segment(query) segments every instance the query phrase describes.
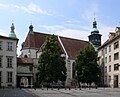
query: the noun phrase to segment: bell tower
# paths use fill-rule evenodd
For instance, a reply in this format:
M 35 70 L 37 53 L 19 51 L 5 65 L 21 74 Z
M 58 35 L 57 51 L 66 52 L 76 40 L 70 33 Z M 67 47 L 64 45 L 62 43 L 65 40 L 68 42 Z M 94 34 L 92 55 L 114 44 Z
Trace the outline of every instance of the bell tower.
M 88 37 L 89 39 L 89 41 L 95 48 L 96 51 L 100 45 L 101 47 L 101 36 L 103 35 L 99 34 L 99 30 L 97 28 L 97 23 L 94 17 L 93 26 L 91 33 Z

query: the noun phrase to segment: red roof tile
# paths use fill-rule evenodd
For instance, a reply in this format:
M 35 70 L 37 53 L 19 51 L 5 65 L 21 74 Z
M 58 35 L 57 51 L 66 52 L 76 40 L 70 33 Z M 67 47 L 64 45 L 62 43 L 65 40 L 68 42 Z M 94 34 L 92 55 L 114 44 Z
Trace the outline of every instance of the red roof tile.
M 80 40 L 63 37 L 60 37 L 61 40 L 63 44 L 65 49 L 67 52 L 70 59 L 75 59 L 76 56 L 82 48 L 83 48 L 90 43 L 87 41 Z
M 88 44 L 90 43 L 87 41 L 86 41 L 75 39 L 63 37 L 60 37 L 61 41 L 62 41 L 63 45 L 65 48 L 65 49 L 67 52 L 70 59 L 74 59 L 76 55 L 77 55 L 81 48 L 82 48 Z M 30 48 L 34 48 L 39 49 L 43 44 L 44 43 L 47 36 L 50 36 L 50 34 L 42 34 L 44 33 L 33 32 L 32 34 L 30 33 L 29 32 L 25 41 L 22 46 L 22 49 Z

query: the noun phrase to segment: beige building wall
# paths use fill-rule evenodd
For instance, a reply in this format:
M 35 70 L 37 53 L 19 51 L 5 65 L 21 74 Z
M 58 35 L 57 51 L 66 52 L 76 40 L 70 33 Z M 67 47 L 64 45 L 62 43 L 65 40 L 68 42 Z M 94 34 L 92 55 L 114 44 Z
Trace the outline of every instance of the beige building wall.
M 1 84 L 1 86 L 5 86 L 5 87 L 9 86 L 13 86 L 16 87 L 16 70 L 17 58 L 16 60 L 17 56 L 16 51 L 17 53 L 16 49 L 17 51 L 17 38 L 16 40 L 8 38 L 2 38 L 1 37 L 0 42 L 2 42 L 2 49 L 0 51 L 0 55 L 2 59 L 2 66 L 0 67 L 1 77 L 1 81 L 2 79 Z M 12 67 L 8 67 L 7 64 L 7 57 L 12 57 Z M 12 82 L 8 82 L 8 74 L 6 73 L 11 72 L 12 72 Z M 12 50 L 8 50 L 8 42 L 11 42 L 12 44 Z
M 118 39 L 115 39 L 103 47 L 98 51 L 98 55 L 100 58 L 99 63 L 102 67 L 103 64 L 104 67 L 102 72 L 104 77 L 103 76 L 104 82 L 104 84 L 113 88 L 114 87 L 120 87 L 120 66 L 119 68 L 120 60 L 120 38 L 116 38 Z M 116 49 L 115 47 L 115 43 L 118 43 L 118 47 Z M 115 64 L 119 64 L 117 65 L 115 67 Z

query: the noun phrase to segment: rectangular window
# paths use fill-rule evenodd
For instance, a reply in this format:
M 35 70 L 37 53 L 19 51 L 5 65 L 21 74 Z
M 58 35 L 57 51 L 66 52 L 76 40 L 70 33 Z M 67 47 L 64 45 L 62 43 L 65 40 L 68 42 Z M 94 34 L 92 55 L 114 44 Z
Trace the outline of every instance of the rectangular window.
M 105 76 L 105 80 L 103 81 L 107 82 L 107 76 Z
M 109 57 L 109 62 L 111 62 L 111 54 Z
M 119 48 L 119 41 L 118 41 L 114 43 L 114 49 L 115 49 Z
M 114 64 L 114 71 L 119 70 L 119 64 L 117 63 L 118 64 Z
M 111 52 L 111 45 L 109 45 L 109 52 Z
M 2 56 L 0 56 L 0 67 L 2 67 Z
M 118 60 L 119 58 L 119 52 L 118 52 L 114 54 L 114 60 Z
M 2 41 L 0 41 L 0 50 L 2 50 Z
M 7 67 L 11 68 L 12 66 L 13 57 L 11 56 L 8 57 L 7 55 Z
M 7 72 L 7 82 L 10 82 L 11 84 L 12 80 L 12 75 L 13 77 L 12 72 Z
M 109 82 L 111 82 L 111 76 L 109 74 Z
M 105 49 L 105 54 L 107 54 L 107 46 Z
M 111 65 L 109 65 L 109 72 L 111 72 Z
M 104 51 L 103 48 L 101 52 L 102 54 L 103 55 L 104 55 Z
M 105 68 L 104 72 L 107 73 L 107 66 L 105 66 Z
M 12 42 L 8 42 L 8 49 L 6 50 L 12 51 L 13 49 L 13 43 Z
M 2 82 L 2 72 L 0 70 L 0 82 Z
M 105 63 L 107 63 L 107 57 L 105 57 Z

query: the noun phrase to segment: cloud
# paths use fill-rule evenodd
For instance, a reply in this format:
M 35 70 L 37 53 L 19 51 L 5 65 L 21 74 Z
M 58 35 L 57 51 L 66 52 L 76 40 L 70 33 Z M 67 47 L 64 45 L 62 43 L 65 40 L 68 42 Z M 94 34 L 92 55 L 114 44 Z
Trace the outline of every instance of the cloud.
M 0 8 L 14 8 L 25 11 L 26 12 L 30 14 L 38 14 L 36 13 L 40 14 L 52 16 L 53 15 L 52 11 L 47 10 L 40 8 L 41 7 L 33 3 L 31 3 L 26 6 L 21 5 L 9 4 L 0 4 Z
M 108 38 L 109 32 L 115 32 L 115 27 L 104 25 L 106 24 L 99 24 L 99 33 L 102 34 L 102 43 L 104 43 L 109 37 Z
M 66 37 L 73 38 L 77 39 L 84 40 L 88 41 L 88 36 L 89 36 L 92 29 L 93 28 L 91 28 L 88 26 L 83 26 L 79 25 L 79 28 L 75 28 L 67 27 L 63 25 L 39 25 L 39 27 L 44 28 L 46 31 L 47 32 L 57 35 Z M 99 28 L 98 29 L 100 34 L 102 34 L 102 39 L 101 37 L 102 41 L 102 45 L 109 37 L 108 36 L 109 32 L 114 32 L 115 30 L 115 28 L 104 24 L 99 24 Z
M 67 37 L 72 38 L 78 39 L 89 40 L 87 38 L 88 36 L 86 35 L 89 35 L 89 32 L 85 30 L 75 29 L 74 28 L 66 27 L 62 25 L 55 25 L 51 26 L 45 25 L 39 25 L 39 27 L 41 27 L 45 29 L 49 32 L 51 33 L 51 32 L 55 34 L 56 35 Z
M 6 31 L 2 29 L 0 29 L 0 35 L 4 36 L 8 36 L 8 35 L 7 31 Z

